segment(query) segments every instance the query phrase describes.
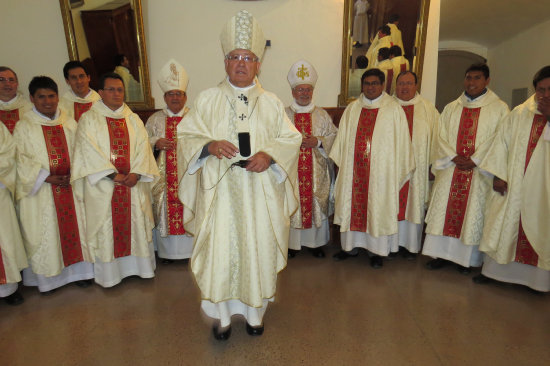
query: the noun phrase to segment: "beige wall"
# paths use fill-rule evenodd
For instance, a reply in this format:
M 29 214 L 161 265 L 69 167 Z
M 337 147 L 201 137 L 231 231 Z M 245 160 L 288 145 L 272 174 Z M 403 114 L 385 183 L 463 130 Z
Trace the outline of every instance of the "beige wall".
M 162 94 L 156 82 L 159 68 L 172 56 L 184 65 L 190 75 L 189 103 L 195 98 L 199 91 L 216 85 L 224 76 L 223 57 L 218 38 L 222 24 L 240 9 L 247 9 L 259 20 L 266 36 L 273 44 L 265 53 L 260 80 L 266 89 L 275 93 L 287 104 L 292 100 L 286 78 L 290 64 L 303 57 L 314 64 L 320 76 L 315 93 L 315 104 L 327 107 L 336 106 L 340 87 L 342 23 L 344 0 L 268 0 L 249 2 L 225 0 L 142 0 L 153 94 L 158 108 L 163 106 Z M 2 57 L 0 64 L 11 66 L 18 72 L 21 89 L 26 92 L 26 87 L 32 76 L 40 74 L 49 75 L 59 82 L 60 94 L 68 89 L 63 83 L 62 68 L 68 57 L 58 0 L 2 0 L 2 20 L 0 24 Z M 435 77 L 437 66 L 437 43 L 439 20 L 439 0 L 431 0 L 432 13 L 429 20 L 428 46 L 425 61 L 423 93 L 435 101 Z
M 529 95 L 533 93 L 532 80 L 535 73 L 542 67 L 550 64 L 550 49 L 548 46 L 548 36 L 550 33 L 550 20 L 534 26 L 528 30 L 519 34 L 515 37 L 504 42 L 493 48 L 489 49 L 488 54 L 488 63 L 491 69 L 491 87 L 504 101 L 510 105 L 512 100 L 512 89 L 521 88 L 529 88 Z

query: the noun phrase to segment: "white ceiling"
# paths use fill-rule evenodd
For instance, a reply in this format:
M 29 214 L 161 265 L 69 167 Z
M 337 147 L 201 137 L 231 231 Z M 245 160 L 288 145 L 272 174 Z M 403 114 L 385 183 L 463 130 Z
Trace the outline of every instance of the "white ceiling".
M 441 0 L 440 41 L 457 40 L 473 42 L 486 47 L 491 48 L 508 39 L 532 27 L 537 24 L 550 19 L 550 0 Z M 547 47 L 548 38 L 541 39 L 541 46 Z

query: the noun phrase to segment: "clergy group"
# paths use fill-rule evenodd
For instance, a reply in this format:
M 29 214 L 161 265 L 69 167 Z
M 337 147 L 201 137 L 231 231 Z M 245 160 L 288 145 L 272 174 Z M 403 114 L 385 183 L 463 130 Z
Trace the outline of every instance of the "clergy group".
M 318 75 L 312 63 L 300 59 L 290 66 L 287 77 L 293 101 L 287 108 L 276 95 L 263 89 L 258 78 L 266 41 L 258 21 L 243 9 L 224 25 L 220 36 L 226 76 L 217 86 L 201 91 L 191 106 L 186 107 L 189 77 L 181 64 L 171 58 L 160 71 L 158 80 L 166 105 L 144 122 L 125 104 L 128 81 L 115 72 L 100 77 L 98 91 L 90 90 L 90 74 L 82 63 L 70 60 L 62 70 L 70 90 L 59 98 L 57 82 L 46 76 L 35 76 L 28 86 L 30 102 L 21 95 L 16 71 L 9 67 L 0 66 L 0 199 L 3 209 L 0 224 L 0 295 L 8 305 L 20 305 L 24 300 L 17 286 L 34 286 L 45 296 L 72 282 L 83 288 L 96 284 L 103 287 L 117 286 L 125 277 L 153 278 L 157 256 L 163 264 L 187 258 L 201 296 L 200 310 L 211 319 L 211 332 L 218 341 L 230 339 L 233 316 L 245 317 L 247 334 L 258 337 L 264 333 L 263 316 L 276 294 L 277 275 L 293 257 L 306 252 L 318 258 L 325 257 L 324 246 L 331 241 L 331 225 L 338 225 L 341 250 L 332 256 L 335 261 L 367 259 L 373 269 L 383 268 L 385 258 L 401 255 L 413 261 L 419 253 L 432 258 L 425 264 L 430 271 L 453 265 L 467 276 L 473 267 L 483 267 L 472 280 L 478 284 L 500 281 L 523 285 L 540 292 L 550 292 L 550 199 L 550 93 L 550 66 L 542 67 L 533 77 L 534 95 L 512 110 L 489 88 L 490 70 L 486 64 L 472 64 L 464 73 L 464 91 L 439 114 L 433 105 L 419 94 L 417 75 L 401 62 L 385 69 L 383 57 L 360 75 L 361 94 L 346 107 L 337 128 L 328 113 L 312 101 Z M 387 25 L 377 35 L 384 40 Z

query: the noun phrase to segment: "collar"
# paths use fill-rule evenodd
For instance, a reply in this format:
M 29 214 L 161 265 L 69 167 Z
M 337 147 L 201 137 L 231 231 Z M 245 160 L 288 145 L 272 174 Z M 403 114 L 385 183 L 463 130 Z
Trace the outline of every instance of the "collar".
M 383 96 L 384 96 L 385 92 L 382 92 L 380 96 L 372 100 L 368 99 L 362 92 L 361 96 L 363 103 L 367 105 L 373 105 L 380 101 Z
M 185 113 L 185 111 L 186 107 L 184 106 L 178 113 L 174 113 L 167 107 L 164 108 L 164 110 L 165 114 L 169 117 L 182 117 Z
M 33 112 L 37 114 L 40 117 L 46 120 L 50 121 L 54 121 L 58 119 L 60 115 L 60 110 L 61 109 L 57 108 L 54 118 L 51 118 L 45 115 L 44 115 L 37 110 L 35 106 L 33 106 Z
M 465 92 L 464 93 L 465 96 L 469 102 L 471 102 L 479 100 L 486 95 L 486 94 L 488 90 L 486 87 L 479 96 L 475 97 L 470 96 L 470 95 Z
M 417 91 L 415 95 L 412 99 L 411 99 L 407 101 L 402 100 L 398 98 L 398 97 L 394 95 L 395 98 L 398 103 L 402 106 L 406 106 L 413 105 L 418 103 L 420 99 L 420 95 Z
M 81 99 L 86 99 L 90 97 L 92 93 L 92 89 L 90 87 L 89 90 L 87 94 L 83 97 L 78 96 L 71 88 L 70 91 L 73 95 L 75 97 Z
M 7 107 L 8 106 L 11 104 L 15 103 L 19 96 L 19 95 L 20 94 L 16 93 L 15 97 L 8 101 L 7 102 L 0 100 L 0 105 Z
M 296 113 L 310 113 L 316 108 L 312 100 L 308 105 L 304 106 L 302 106 L 296 103 L 295 99 L 290 106 L 291 109 Z
M 234 85 L 230 82 L 229 77 L 227 77 L 227 81 L 228 83 L 236 92 L 241 93 L 246 93 L 256 85 L 256 77 L 254 80 L 252 84 L 248 86 L 242 88 Z

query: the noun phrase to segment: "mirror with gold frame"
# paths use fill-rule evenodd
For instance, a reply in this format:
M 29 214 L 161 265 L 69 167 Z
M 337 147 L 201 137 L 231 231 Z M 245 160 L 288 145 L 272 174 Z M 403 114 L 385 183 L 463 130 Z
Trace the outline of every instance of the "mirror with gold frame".
M 355 99 L 360 95 L 360 75 L 367 69 L 359 69 L 356 64 L 357 56 L 366 55 L 369 45 L 376 36 L 379 27 L 387 24 L 391 15 L 396 14 L 400 17 L 398 26 L 402 34 L 405 58 L 410 61 L 411 69 L 418 75 L 418 83 L 420 88 L 425 47 L 429 6 L 430 0 L 345 0 L 344 7 L 342 53 L 341 90 L 338 99 L 338 106 L 345 106 Z
M 147 58 L 143 24 L 141 0 L 88 0 L 84 1 L 60 0 L 60 5 L 70 60 L 80 60 L 88 70 L 91 78 L 90 85 L 91 89 L 97 89 L 99 77 L 106 72 L 118 72 L 124 80 L 126 89 L 125 100 L 129 107 L 135 110 L 154 109 L 154 101 L 151 94 L 149 71 Z

